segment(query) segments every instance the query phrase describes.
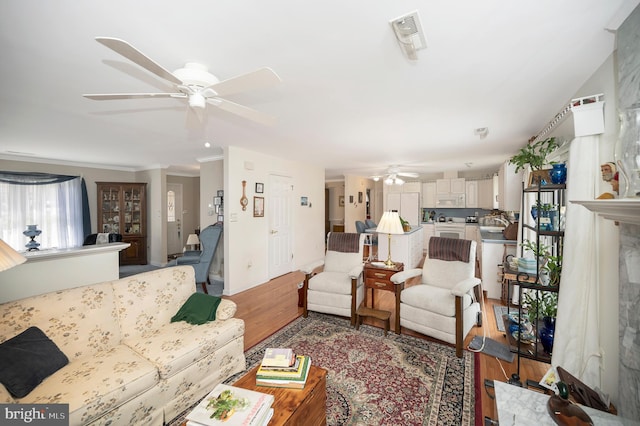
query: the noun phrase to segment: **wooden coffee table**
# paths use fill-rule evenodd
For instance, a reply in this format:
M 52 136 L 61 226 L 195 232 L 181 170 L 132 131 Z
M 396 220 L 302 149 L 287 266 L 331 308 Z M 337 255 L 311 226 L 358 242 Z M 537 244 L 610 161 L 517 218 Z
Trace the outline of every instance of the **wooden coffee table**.
M 256 386 L 256 373 L 259 366 L 253 368 L 231 386 L 238 387 L 274 395 L 275 399 L 273 404 L 274 412 L 268 426 L 283 425 L 326 425 L 326 379 L 327 371 L 323 368 L 312 365 L 310 369 L 305 387 L 301 389 L 276 388 Z

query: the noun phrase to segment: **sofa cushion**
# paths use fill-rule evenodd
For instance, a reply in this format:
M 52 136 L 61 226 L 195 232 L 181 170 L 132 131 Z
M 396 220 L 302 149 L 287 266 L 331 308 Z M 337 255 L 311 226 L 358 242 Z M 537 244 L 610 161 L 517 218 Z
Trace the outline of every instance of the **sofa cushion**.
M 345 272 L 339 272 L 323 271 L 309 279 L 309 290 L 315 291 L 319 291 L 336 294 L 351 295 L 351 278 Z
M 20 399 L 19 403 L 68 403 L 71 417 L 82 418 L 82 424 L 86 424 L 110 410 L 130 400 L 143 393 L 157 384 L 159 380 L 157 370 L 154 365 L 141 357 L 128 347 L 123 345 L 119 345 L 108 350 L 99 352 L 91 356 L 78 359 L 70 363 L 49 377 L 39 386 L 24 398 Z
M 28 394 L 46 378 L 67 364 L 69 359 L 38 327 L 29 327 L 25 331 L 10 339 L 0 344 L 0 381 L 15 398 L 22 398 Z
M 420 284 L 404 289 L 401 293 L 401 302 L 408 305 L 430 312 L 436 313 L 448 317 L 455 317 L 455 296 L 451 294 L 451 290 L 434 286 Z M 462 305 L 463 310 L 470 306 L 472 302 L 471 297 L 466 293 L 463 298 Z
M 140 336 L 151 329 L 156 329 L 170 323 L 171 319 L 185 302 L 196 290 L 194 267 L 189 266 L 176 266 L 143 273 L 111 282 L 117 307 L 118 317 L 118 324 L 123 338 L 129 338 Z
M 118 345 L 121 337 L 112 287 L 108 282 L 53 292 L 2 304 L 2 315 L 0 315 L 0 342 L 10 338 L 32 326 L 40 328 L 60 349 L 71 361 L 77 358 L 83 358 Z
M 127 345 L 157 366 L 162 379 L 168 378 L 217 350 L 236 338 L 244 335 L 244 321 L 233 318 L 226 321 L 214 321 L 199 325 L 193 325 L 182 321 L 180 322 L 168 323 L 159 328 L 149 330 L 138 337 L 133 337 L 122 340 Z

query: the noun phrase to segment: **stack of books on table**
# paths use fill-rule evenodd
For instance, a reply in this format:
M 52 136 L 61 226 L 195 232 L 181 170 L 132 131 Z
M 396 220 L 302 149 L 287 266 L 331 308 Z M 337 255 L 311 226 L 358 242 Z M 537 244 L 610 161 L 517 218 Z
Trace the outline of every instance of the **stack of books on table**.
M 273 408 L 274 396 L 272 395 L 222 384 L 218 384 L 186 417 L 186 426 L 212 426 L 216 425 L 235 426 L 266 426 L 273 415 Z
M 305 385 L 311 364 L 311 358 L 306 355 L 295 355 L 291 349 L 281 348 L 267 348 L 262 362 L 256 374 L 256 386 L 302 389 Z

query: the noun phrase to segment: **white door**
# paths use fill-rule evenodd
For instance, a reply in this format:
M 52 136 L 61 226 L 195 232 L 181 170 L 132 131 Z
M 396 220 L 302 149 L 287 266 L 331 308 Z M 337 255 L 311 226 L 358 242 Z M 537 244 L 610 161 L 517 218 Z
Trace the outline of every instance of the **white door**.
M 184 243 L 186 240 L 182 233 L 183 208 L 182 191 L 182 184 L 173 184 L 169 183 L 167 186 L 167 254 L 173 254 L 182 253 Z
M 265 193 L 269 195 L 266 208 L 268 212 L 269 234 L 269 280 L 292 271 L 293 267 L 292 202 L 293 185 L 290 177 L 275 175 L 270 175 L 268 187 L 265 189 Z

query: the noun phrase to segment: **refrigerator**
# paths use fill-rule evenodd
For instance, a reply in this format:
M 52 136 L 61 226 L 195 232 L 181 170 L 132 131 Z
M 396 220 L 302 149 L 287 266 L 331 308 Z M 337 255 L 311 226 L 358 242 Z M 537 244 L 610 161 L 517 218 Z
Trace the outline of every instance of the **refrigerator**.
M 421 224 L 421 216 L 420 193 L 416 192 L 410 192 L 406 193 L 393 193 L 387 194 L 387 202 L 386 211 L 397 210 L 402 218 L 407 221 L 413 226 L 417 226 Z

